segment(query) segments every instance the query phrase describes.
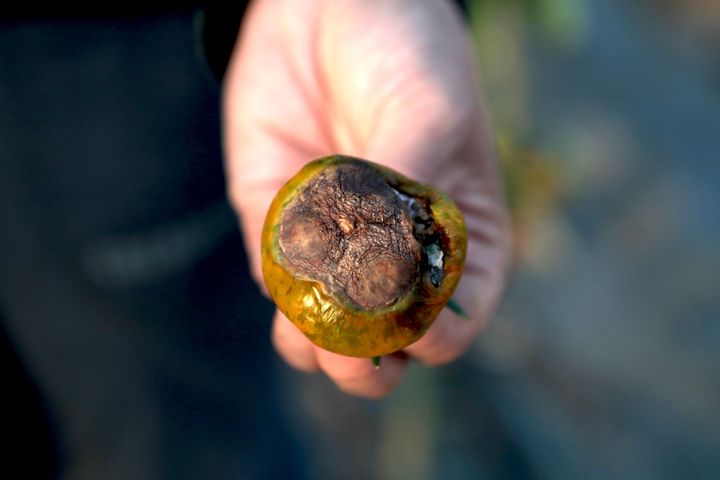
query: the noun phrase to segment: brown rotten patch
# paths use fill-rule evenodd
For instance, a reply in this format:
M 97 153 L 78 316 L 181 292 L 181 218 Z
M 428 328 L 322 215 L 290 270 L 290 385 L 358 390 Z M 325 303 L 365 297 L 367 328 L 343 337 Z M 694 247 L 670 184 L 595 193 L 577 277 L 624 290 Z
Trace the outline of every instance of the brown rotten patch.
M 279 245 L 287 260 L 287 266 L 299 276 L 321 283 L 325 291 L 335 295 L 344 296 L 358 308 L 373 309 L 390 305 L 408 293 L 418 277 L 422 250 L 414 234 L 413 222 L 401 201 L 378 171 L 364 163 L 345 163 L 328 168 L 309 181 L 285 209 L 280 221 Z

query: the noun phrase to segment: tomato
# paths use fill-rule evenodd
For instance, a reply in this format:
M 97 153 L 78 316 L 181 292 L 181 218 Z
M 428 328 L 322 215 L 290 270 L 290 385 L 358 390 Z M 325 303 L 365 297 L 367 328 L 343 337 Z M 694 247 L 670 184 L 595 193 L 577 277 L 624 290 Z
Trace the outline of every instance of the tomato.
M 358 158 L 336 155 L 315 160 L 307 164 L 279 190 L 267 214 L 262 235 L 262 264 L 265 283 L 272 298 L 281 312 L 315 344 L 330 351 L 349 356 L 374 357 L 393 353 L 418 340 L 427 330 L 449 300 L 462 274 L 467 246 L 467 233 L 461 212 L 448 196 L 435 187 L 414 181 L 384 166 Z

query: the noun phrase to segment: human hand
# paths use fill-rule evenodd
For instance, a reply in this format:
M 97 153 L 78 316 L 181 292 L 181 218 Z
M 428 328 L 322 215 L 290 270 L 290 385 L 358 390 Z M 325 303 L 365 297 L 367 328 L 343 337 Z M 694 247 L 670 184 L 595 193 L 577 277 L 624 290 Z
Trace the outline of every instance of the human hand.
M 449 0 L 389 0 L 369 2 L 365 0 L 256 0 L 251 6 L 225 78 L 223 104 L 225 142 L 229 195 L 241 218 L 253 275 L 262 286 L 260 239 L 264 219 L 272 199 L 281 186 L 306 163 L 315 158 L 338 153 L 365 158 L 386 165 L 415 180 L 434 184 L 450 194 L 463 212 L 468 230 L 468 246 L 465 272 L 453 296 L 471 318 L 465 319 L 445 309 L 421 339 L 403 350 L 410 357 L 432 366 L 449 362 L 466 351 L 486 323 L 501 292 L 510 249 L 509 229 L 484 110 L 476 88 L 473 59 L 462 23 Z M 376 370 L 368 359 L 345 357 L 316 347 L 278 311 L 273 323 L 273 342 L 279 354 L 291 365 L 303 371 L 322 370 L 345 392 L 366 397 L 380 397 L 390 392 L 401 381 L 407 361 L 401 355 L 384 357 L 381 368 Z

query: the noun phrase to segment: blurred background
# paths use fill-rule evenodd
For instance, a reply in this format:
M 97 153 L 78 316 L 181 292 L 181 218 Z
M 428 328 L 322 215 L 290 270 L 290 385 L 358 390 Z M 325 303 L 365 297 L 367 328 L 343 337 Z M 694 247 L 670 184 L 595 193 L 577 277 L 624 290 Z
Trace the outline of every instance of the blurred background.
M 711 479 L 720 477 L 720 2 L 713 0 L 468 0 L 469 21 L 495 130 L 515 229 L 515 261 L 506 294 L 493 322 L 470 353 L 452 365 L 430 370 L 413 365 L 399 390 L 383 401 L 364 401 L 341 394 L 325 377 L 299 374 L 279 362 L 267 342 L 271 308 L 244 274 L 246 264 L 233 213 L 224 201 L 215 85 L 197 63 L 195 38 L 185 33 L 197 18 L 183 14 L 168 23 L 105 21 L 99 25 L 77 22 L 61 30 L 45 22 L 0 22 L 0 150 L 1 154 L 0 272 L 4 391 L 2 412 L 13 446 L 0 451 L 8 472 L 22 467 L 22 478 L 54 478 L 62 472 L 77 478 L 102 478 L 557 479 Z M 158 169 L 145 151 L 154 136 L 165 142 L 161 151 L 175 159 L 175 172 Z M 82 175 L 67 175 L 47 153 L 57 152 Z M 125 200 L 109 206 L 118 218 L 106 218 L 108 191 Z M 137 186 L 124 197 L 112 189 L 125 181 Z M 79 464 L 72 459 L 78 445 L 92 454 Z M 168 84 L 164 71 L 186 72 Z M 44 110 L 64 121 L 47 123 Z M 110 321 L 100 326 L 88 320 L 97 316 Z M 239 315 L 255 322 L 232 322 Z M 87 134 L 68 142 L 77 130 Z
M 496 317 L 473 350 L 458 363 L 435 370 L 412 368 L 407 382 L 392 397 L 380 404 L 352 401 L 336 393 L 323 379 L 290 376 L 297 388 L 291 398 L 308 439 L 318 478 L 504 479 L 509 478 L 570 479 L 708 479 L 720 477 L 720 151 L 720 2 L 709 0 L 476 0 L 467 2 L 483 82 L 495 126 L 515 226 L 516 260 L 507 292 Z

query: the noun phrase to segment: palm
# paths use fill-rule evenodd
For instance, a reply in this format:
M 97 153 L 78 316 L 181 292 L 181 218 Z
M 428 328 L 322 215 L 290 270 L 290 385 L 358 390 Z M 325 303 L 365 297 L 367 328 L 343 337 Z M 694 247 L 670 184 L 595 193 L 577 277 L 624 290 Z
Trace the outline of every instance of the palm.
M 259 239 L 265 212 L 278 188 L 307 161 L 337 152 L 367 158 L 394 168 L 412 178 L 436 184 L 455 199 L 465 214 L 469 237 L 467 269 L 455 296 L 471 317 L 484 320 L 500 288 L 507 247 L 505 221 L 482 114 L 472 78 L 472 62 L 457 18 L 445 3 L 409 1 L 378 6 L 376 2 L 321 0 L 312 3 L 290 2 L 279 5 L 258 2 L 252 10 L 228 77 L 225 96 L 226 138 L 230 192 L 239 207 L 256 278 L 260 280 Z M 457 345 L 451 346 L 444 340 L 448 335 L 467 341 L 483 322 L 467 322 L 447 315 L 442 325 L 407 350 L 422 357 L 429 351 L 434 352 L 431 363 L 446 361 L 461 352 Z

